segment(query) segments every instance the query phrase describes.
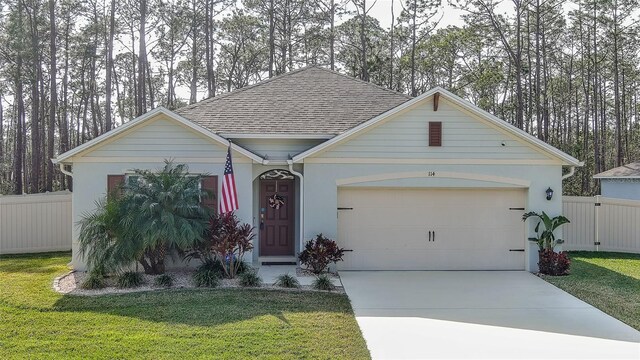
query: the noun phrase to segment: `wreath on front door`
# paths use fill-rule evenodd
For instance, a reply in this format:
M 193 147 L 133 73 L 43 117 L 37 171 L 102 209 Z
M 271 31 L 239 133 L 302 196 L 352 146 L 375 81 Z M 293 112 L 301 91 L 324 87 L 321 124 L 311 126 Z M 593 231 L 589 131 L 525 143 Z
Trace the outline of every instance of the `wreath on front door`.
M 276 193 L 277 194 L 275 194 L 269 198 L 269 206 L 274 209 L 278 210 L 283 206 L 285 205 L 285 198 L 280 195 Z

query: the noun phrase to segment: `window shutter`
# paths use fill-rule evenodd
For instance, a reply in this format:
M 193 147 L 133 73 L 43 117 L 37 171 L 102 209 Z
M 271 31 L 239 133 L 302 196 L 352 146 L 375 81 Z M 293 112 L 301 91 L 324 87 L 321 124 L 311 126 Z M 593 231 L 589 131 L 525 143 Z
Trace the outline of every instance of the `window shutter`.
M 203 176 L 201 180 L 201 189 L 208 193 L 202 198 L 201 203 L 204 206 L 216 210 L 216 203 L 218 192 L 217 190 L 218 186 L 217 176 Z
M 440 122 L 429 122 L 428 136 L 429 140 L 429 146 L 441 146 L 442 144 L 442 123 Z
M 112 195 L 110 194 L 115 194 L 116 196 L 120 196 L 121 194 L 121 188 L 120 188 L 124 183 L 125 179 L 125 175 L 107 175 L 107 194 Z

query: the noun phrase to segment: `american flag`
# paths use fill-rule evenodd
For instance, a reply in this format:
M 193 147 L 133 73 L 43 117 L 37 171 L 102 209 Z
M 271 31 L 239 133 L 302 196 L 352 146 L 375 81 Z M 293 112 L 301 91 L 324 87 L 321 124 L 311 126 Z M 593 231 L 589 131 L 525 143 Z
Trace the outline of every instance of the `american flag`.
M 239 209 L 238 202 L 235 181 L 233 170 L 231 152 L 231 145 L 230 145 L 227 153 L 225 166 L 224 175 L 222 183 L 222 188 L 220 206 L 220 213 L 222 214 Z

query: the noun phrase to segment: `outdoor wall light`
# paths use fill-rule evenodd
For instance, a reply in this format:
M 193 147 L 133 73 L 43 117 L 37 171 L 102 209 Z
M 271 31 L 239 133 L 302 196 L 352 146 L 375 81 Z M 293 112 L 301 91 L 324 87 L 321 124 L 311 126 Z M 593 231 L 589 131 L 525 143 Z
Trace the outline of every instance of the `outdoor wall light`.
M 553 196 L 554 191 L 549 187 L 546 191 L 546 198 L 547 200 L 551 200 Z

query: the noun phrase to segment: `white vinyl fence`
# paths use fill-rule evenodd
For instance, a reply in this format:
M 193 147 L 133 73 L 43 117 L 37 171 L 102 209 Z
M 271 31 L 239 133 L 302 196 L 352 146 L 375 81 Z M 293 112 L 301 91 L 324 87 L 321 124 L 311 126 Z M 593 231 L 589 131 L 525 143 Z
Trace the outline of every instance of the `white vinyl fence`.
M 572 222 L 563 226 L 563 238 L 565 242 L 562 249 L 569 250 L 589 250 L 612 251 L 640 253 L 640 201 L 608 198 L 599 196 L 591 197 L 577 197 L 563 196 L 563 214 Z
M 0 196 L 0 254 L 28 253 L 54 251 L 66 251 L 71 249 L 72 239 L 72 218 L 71 193 L 67 191 L 49 193 L 8 196 Z

